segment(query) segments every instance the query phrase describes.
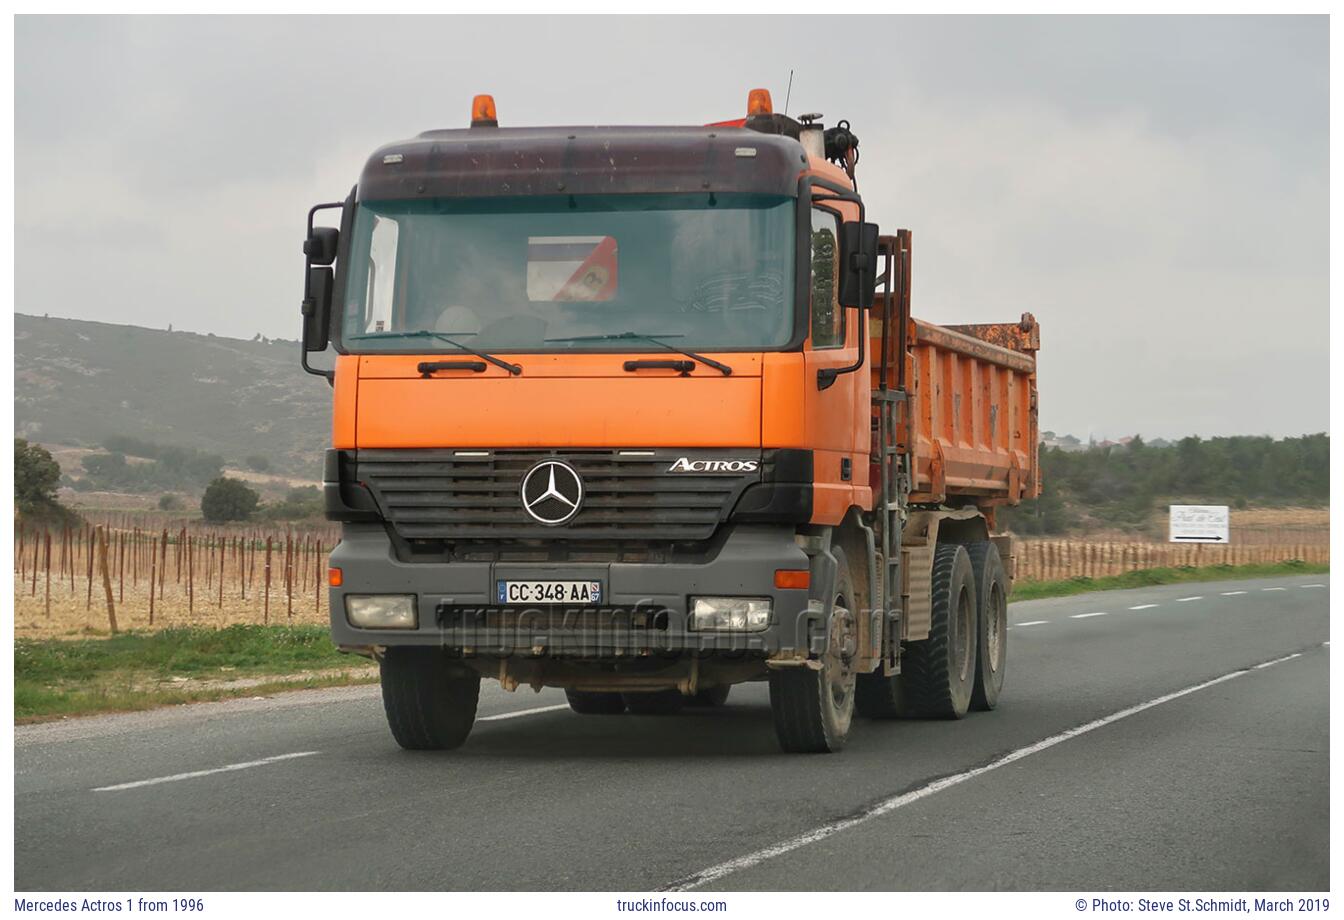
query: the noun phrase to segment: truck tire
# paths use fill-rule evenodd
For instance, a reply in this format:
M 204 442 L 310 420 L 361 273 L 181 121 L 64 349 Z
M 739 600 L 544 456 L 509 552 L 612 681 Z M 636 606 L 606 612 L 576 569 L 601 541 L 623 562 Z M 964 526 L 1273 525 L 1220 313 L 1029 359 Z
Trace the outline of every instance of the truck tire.
M 781 748 L 788 753 L 835 753 L 844 747 L 851 726 L 855 702 L 855 669 L 857 632 L 854 616 L 854 588 L 846 557 L 841 549 L 835 547 L 831 550 L 837 562 L 835 593 L 827 649 L 821 660 L 821 669 L 797 667 L 771 671 L 769 678 L 770 699 L 777 737 Z
M 589 692 L 566 689 L 565 694 L 570 707 L 575 713 L 586 715 L 617 715 L 625 712 L 626 704 L 621 694 L 614 692 Z
M 880 669 L 871 673 L 858 675 L 856 685 L 855 706 L 857 714 L 865 718 L 874 719 L 895 719 L 905 715 L 905 708 L 902 706 L 899 675 L 887 676 L 882 674 Z
M 725 684 L 700 689 L 686 701 L 686 705 L 694 707 L 716 707 L 724 705 L 730 693 L 731 685 Z
M 621 694 L 625 705 L 633 715 L 672 715 L 678 713 L 686 703 L 686 698 L 679 690 L 671 689 L 663 691 L 627 693 Z
M 474 672 L 457 666 L 437 648 L 396 647 L 387 649 L 380 663 L 380 679 L 384 706 L 391 733 L 401 747 L 408 750 L 444 750 L 457 748 L 465 741 L 473 726 L 478 703 L 480 676 Z
M 969 707 L 975 682 L 978 613 L 974 572 L 969 555 L 963 544 L 937 544 L 933 563 L 931 585 L 932 598 L 930 631 L 927 639 L 906 644 L 903 650 L 898 696 L 902 715 L 915 718 L 958 719 L 965 715 Z
M 1008 579 L 996 545 L 988 540 L 968 544 L 966 548 L 973 568 L 978 604 L 978 630 L 975 681 L 970 705 L 973 710 L 988 711 L 996 707 L 1004 681 L 1006 661 Z

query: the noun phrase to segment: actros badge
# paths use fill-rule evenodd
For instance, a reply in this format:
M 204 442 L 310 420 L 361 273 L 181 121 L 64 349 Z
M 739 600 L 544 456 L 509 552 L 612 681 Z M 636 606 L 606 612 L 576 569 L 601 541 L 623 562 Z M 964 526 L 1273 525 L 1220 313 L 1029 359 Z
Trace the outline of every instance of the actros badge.
M 524 477 L 521 489 L 522 506 L 528 515 L 543 525 L 554 526 L 564 524 L 573 518 L 580 510 L 584 492 L 582 479 L 574 469 L 562 461 L 548 460 L 537 464 Z
M 759 467 L 759 461 L 755 459 L 693 459 L 686 457 L 680 457 L 668 468 L 667 473 L 745 473 L 756 472 Z

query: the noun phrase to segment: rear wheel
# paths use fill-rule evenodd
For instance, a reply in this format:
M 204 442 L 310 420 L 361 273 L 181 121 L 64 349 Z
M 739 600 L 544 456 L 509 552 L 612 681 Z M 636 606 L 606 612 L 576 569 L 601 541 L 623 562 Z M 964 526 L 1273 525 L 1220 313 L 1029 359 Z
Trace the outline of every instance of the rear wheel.
M 876 719 L 892 719 L 901 717 L 904 713 L 901 699 L 899 675 L 887 676 L 879 669 L 871 673 L 859 675 L 856 684 L 856 712 L 862 717 Z
M 474 723 L 478 702 L 480 678 L 478 674 L 456 664 L 438 648 L 394 647 L 387 650 L 380 663 L 380 680 L 385 711 L 392 736 L 401 747 L 410 750 L 442 750 L 456 748 L 466 740 Z
M 977 658 L 974 686 L 970 705 L 972 709 L 986 711 L 996 708 L 1004 681 L 1006 660 L 1008 579 L 997 548 L 991 541 L 980 541 L 966 546 L 973 570 L 979 608 Z
M 902 655 L 902 668 L 898 693 L 902 715 L 919 718 L 959 719 L 965 715 L 970 705 L 975 679 L 978 611 L 973 567 L 966 548 L 959 544 L 938 544 L 934 557 L 931 584 L 932 597 L 930 631 L 927 639 L 905 644 Z
M 615 715 L 624 713 L 626 705 L 621 693 L 609 692 L 590 692 L 570 690 L 565 691 L 570 708 L 576 713 L 587 715 Z
M 696 707 L 716 707 L 724 705 L 730 693 L 731 685 L 724 684 L 701 689 L 686 701 L 686 705 Z
M 681 711 L 687 699 L 679 690 L 670 689 L 659 691 L 621 694 L 625 705 L 633 715 L 671 715 Z
M 783 750 L 791 753 L 834 752 L 840 750 L 847 739 L 854 711 L 856 675 L 854 665 L 857 649 L 857 633 L 854 615 L 854 591 L 846 557 L 840 548 L 832 548 L 838 566 L 826 651 L 821 660 L 821 669 L 792 668 L 771 672 L 769 682 L 771 703 L 778 740 Z

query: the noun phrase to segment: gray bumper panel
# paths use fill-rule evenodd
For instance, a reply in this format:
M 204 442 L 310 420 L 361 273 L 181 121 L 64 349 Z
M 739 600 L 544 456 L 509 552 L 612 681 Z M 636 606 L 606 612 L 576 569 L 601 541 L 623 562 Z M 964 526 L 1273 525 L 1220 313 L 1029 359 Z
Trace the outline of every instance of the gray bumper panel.
M 719 655 L 729 652 L 758 656 L 822 651 L 825 641 L 824 610 L 803 591 L 774 588 L 776 569 L 808 569 L 816 564 L 794 541 L 792 530 L 777 526 L 732 525 L 717 556 L 698 563 L 530 563 L 500 562 L 406 563 L 398 559 L 380 525 L 347 524 L 329 563 L 343 570 L 343 587 L 329 589 L 333 641 L 342 646 L 433 645 L 477 655 L 541 654 L 580 657 L 617 657 L 700 652 Z M 751 632 L 698 632 L 688 629 L 688 598 L 695 596 L 769 597 L 773 614 L 768 629 Z M 601 581 L 603 592 L 601 607 L 582 610 L 555 605 L 505 606 L 497 602 L 496 585 L 499 580 L 552 580 Z M 345 594 L 415 594 L 420 626 L 413 630 L 374 630 L 352 627 L 345 617 Z

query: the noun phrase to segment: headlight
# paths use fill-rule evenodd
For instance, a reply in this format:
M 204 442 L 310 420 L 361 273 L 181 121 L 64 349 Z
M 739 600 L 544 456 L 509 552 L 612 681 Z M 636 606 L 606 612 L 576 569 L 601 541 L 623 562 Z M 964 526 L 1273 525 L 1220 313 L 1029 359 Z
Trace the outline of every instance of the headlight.
M 418 624 L 415 595 L 346 595 L 345 600 L 347 618 L 350 624 L 358 628 L 377 629 L 415 629 Z
M 763 630 L 769 625 L 772 607 L 770 598 L 697 597 L 691 599 L 691 628 L 697 630 L 722 630 L 755 631 Z

